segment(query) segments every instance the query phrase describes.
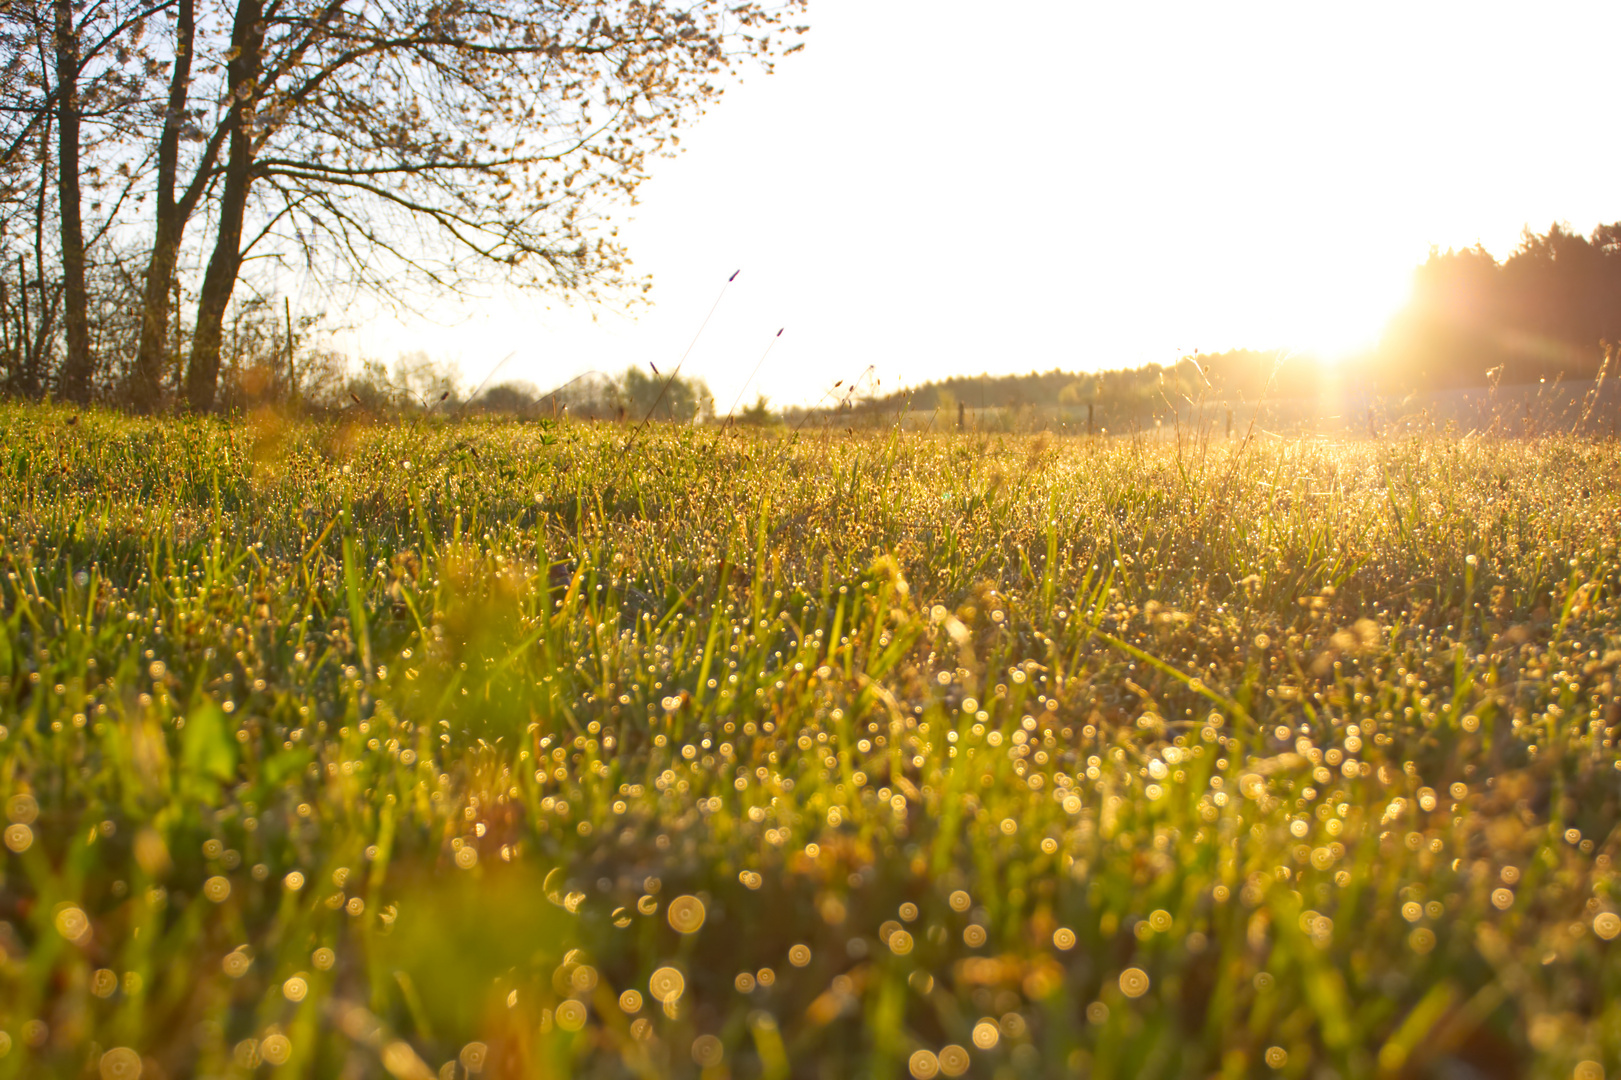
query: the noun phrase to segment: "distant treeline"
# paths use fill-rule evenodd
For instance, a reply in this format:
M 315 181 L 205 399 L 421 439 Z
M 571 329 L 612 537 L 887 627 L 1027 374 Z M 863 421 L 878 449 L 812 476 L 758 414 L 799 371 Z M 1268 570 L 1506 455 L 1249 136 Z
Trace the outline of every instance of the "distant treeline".
M 300 357 L 290 392 L 284 372 L 278 377 L 269 359 L 253 354 L 243 367 L 227 366 L 222 381 L 221 405 L 235 412 L 273 402 L 322 415 L 355 410 L 374 416 L 451 415 L 493 414 L 524 419 L 653 420 L 687 423 L 715 419 L 714 397 L 702 379 L 681 376 L 655 375 L 633 366 L 616 375 L 590 371 L 546 392 L 525 381 L 508 381 L 477 387 L 469 393 L 454 362 L 433 359 L 422 351 L 402 354 L 392 366 L 368 359 L 355 371 L 342 355 L 327 351 Z M 738 422 L 761 422 L 761 406 L 738 415 Z
M 475 409 L 529 418 L 544 417 L 630 421 L 648 419 L 689 423 L 710 421 L 716 416 L 713 396 L 704 380 L 672 374 L 650 374 L 632 365 L 616 376 L 591 371 L 544 393 L 529 382 L 509 382 L 490 387 L 473 398 L 469 405 Z
M 942 424 L 954 423 L 959 406 L 967 414 L 1029 411 L 1057 415 L 1061 421 L 1116 429 L 1172 416 L 1198 405 L 1221 407 L 1267 400 L 1400 397 L 1420 393 L 1557 382 L 1588 384 L 1605 372 L 1606 356 L 1621 347 L 1621 224 L 1601 225 L 1587 238 L 1558 223 L 1541 235 L 1527 228 L 1516 250 L 1501 263 L 1479 245 L 1461 250 L 1434 251 L 1415 272 L 1412 298 L 1390 323 L 1378 348 L 1330 367 L 1312 357 L 1275 350 L 1237 349 L 1215 354 L 1193 354 L 1176 362 L 1079 374 L 1055 369 L 1044 373 L 949 377 L 879 397 L 847 398 L 832 413 L 945 412 Z
M 329 384 L 320 394 L 306 394 L 306 404 L 343 408 L 353 405 L 374 413 L 405 414 L 421 412 L 487 413 L 527 419 L 564 419 L 638 421 L 646 419 L 684 423 L 705 422 L 715 418 L 714 398 L 703 379 L 664 374 L 652 375 L 633 365 L 615 376 L 592 370 L 546 392 L 525 381 L 508 381 L 476 389 L 470 396 L 464 394 L 454 365 L 432 361 L 424 352 L 403 355 L 391 370 L 376 361 L 364 364 L 359 374 Z
M 1540 235 L 1527 228 L 1517 249 L 1501 264 L 1480 246 L 1442 252 L 1434 250 L 1416 273 L 1412 298 L 1391 324 L 1372 365 L 1382 381 L 1406 380 L 1424 389 L 1535 382 L 1541 379 L 1590 380 L 1597 377 L 1608 346 L 1621 342 L 1621 223 L 1600 225 L 1586 238 L 1557 223 Z
M 1106 407 L 1112 416 L 1131 418 L 1162 413 L 1166 406 L 1181 407 L 1200 401 L 1253 400 L 1266 396 L 1303 396 L 1317 393 L 1320 366 L 1313 360 L 1276 351 L 1240 349 L 1214 354 L 1195 353 L 1169 365 L 1154 364 L 1084 373 L 1055 370 L 1025 375 L 952 377 L 890 395 L 885 401 L 894 405 L 909 399 L 915 408 L 977 409 L 1055 406 L 1070 411 Z
M 944 429 L 962 421 L 983 429 L 995 413 L 998 426 L 1023 427 L 1038 415 L 1083 428 L 1089 423 L 1097 430 L 1120 430 L 1192 408 L 1197 402 L 1217 399 L 1206 362 L 1221 359 L 1220 370 L 1233 372 L 1232 393 L 1253 374 L 1275 366 L 1276 354 L 1241 351 L 1217 357 L 1189 358 L 1170 366 L 1156 364 L 1088 373 L 1058 370 L 1020 375 L 955 376 L 880 396 L 846 398 L 833 410 L 817 410 L 831 419 L 843 415 L 852 418 L 933 414 L 935 427 Z
M 1330 367 L 1309 356 L 1274 350 L 1235 349 L 1219 353 L 1195 353 L 1172 363 L 1082 373 L 1059 370 L 1015 375 L 953 376 L 879 396 L 865 380 L 843 388 L 836 406 L 785 411 L 790 424 L 872 422 L 904 415 L 942 429 L 958 423 L 1018 427 L 1056 423 L 1068 428 L 1118 431 L 1202 412 L 1219 419 L 1227 409 L 1262 402 L 1332 401 L 1333 412 L 1371 418 L 1379 400 L 1477 388 L 1546 383 L 1586 384 L 1600 376 L 1607 353 L 1621 343 L 1621 227 L 1621 222 L 1600 226 L 1587 238 L 1558 223 L 1540 235 L 1527 227 L 1516 250 L 1501 263 L 1479 245 L 1460 250 L 1433 251 L 1415 273 L 1411 299 L 1391 321 L 1378 348 Z M 678 378 L 665 389 L 665 378 L 632 368 L 616 376 L 592 372 L 546 393 L 520 382 L 493 386 L 460 407 L 522 416 L 707 421 L 715 418 L 714 401 L 701 381 Z M 426 376 L 423 357 L 414 366 L 401 361 L 392 380 L 375 364 L 344 389 L 349 398 L 400 409 L 435 398 L 444 375 Z M 776 419 L 763 398 L 733 418 L 742 423 L 770 423 Z

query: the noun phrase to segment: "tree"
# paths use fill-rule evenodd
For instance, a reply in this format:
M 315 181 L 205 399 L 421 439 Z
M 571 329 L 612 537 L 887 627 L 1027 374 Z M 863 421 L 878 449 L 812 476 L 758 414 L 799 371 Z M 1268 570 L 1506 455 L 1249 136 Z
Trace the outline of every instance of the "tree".
M 781 418 L 771 409 L 768 396 L 762 392 L 757 394 L 755 402 L 743 410 L 738 416 L 738 423 L 746 425 L 761 427 L 775 426 L 781 422 Z
M 627 368 L 620 380 L 620 389 L 633 420 L 651 419 L 681 422 L 707 421 L 714 417 L 714 400 L 708 386 L 700 379 L 671 375 L 649 375 L 636 366 Z
M 154 151 L 156 173 L 151 248 L 144 277 L 141 329 L 130 384 L 131 403 L 146 411 L 157 406 L 161 396 L 162 373 L 167 346 L 169 306 L 185 228 L 212 181 L 214 161 L 229 130 L 216 123 L 213 135 L 205 137 L 189 107 L 192 85 L 192 69 L 197 50 L 195 0 L 179 0 L 171 10 L 174 26 L 169 41 L 168 81 L 159 112 L 160 123 Z M 177 197 L 183 140 L 203 143 L 192 165 L 190 181 Z
M 804 8 L 805 0 L 789 0 L 781 7 L 703 0 L 680 10 L 642 0 L 388 0 L 347 7 L 344 0 L 236 0 L 222 97 L 229 101 L 206 145 L 222 152 L 214 245 L 204 277 L 186 383 L 187 402 L 197 411 L 211 407 L 217 382 L 222 317 L 247 253 L 257 246 L 330 279 L 343 276 L 386 295 L 409 283 L 437 291 L 460 289 L 493 266 L 515 284 L 589 295 L 647 285 L 630 275 L 628 257 L 600 216 L 607 201 L 633 200 L 650 158 L 679 144 L 678 130 L 722 94 L 718 79 L 744 56 L 769 65 L 787 14 Z
M 64 326 L 68 348 L 63 369 L 63 396 L 73 401 L 89 401 L 90 373 L 89 336 L 79 152 L 81 135 L 79 27 L 75 24 L 72 0 L 54 0 L 56 75 L 56 114 L 58 138 L 58 181 L 61 258 L 64 298 Z
M 129 387 L 131 403 L 150 410 L 165 402 L 185 281 L 199 286 L 185 381 L 190 406 L 208 409 L 217 395 L 226 311 L 249 258 L 278 274 L 295 265 L 320 284 L 353 283 L 407 306 L 406 289 L 436 293 L 500 281 L 590 296 L 644 289 L 605 216 L 615 201 L 632 203 L 651 159 L 679 146 L 679 131 L 721 95 L 724 78 L 745 57 L 769 66 L 798 28 L 786 22 L 807 0 L 696 0 L 678 11 L 656 0 L 229 0 L 199 8 L 195 0 L 6 0 L 0 40 L 0 239 L 22 243 L 32 224 L 34 264 L 21 288 L 34 300 L 67 303 L 67 351 L 59 382 L 77 398 L 89 392 L 97 330 L 86 331 L 87 291 L 99 273 L 90 250 L 111 236 L 126 244 L 135 225 L 149 236 L 143 273 L 127 274 L 128 249 L 114 257 L 119 292 L 133 282 L 141 291 Z M 186 247 L 188 226 L 201 216 L 211 225 L 207 253 Z M 97 200 L 107 184 L 120 188 L 105 214 Z M 188 277 L 193 254 L 206 264 L 200 282 Z M 14 292 L 0 307 L 16 310 L 24 297 Z M 48 176 L 56 177 L 49 211 L 44 193 Z
M 418 350 L 397 357 L 392 376 L 392 384 L 401 391 L 409 402 L 429 407 L 445 404 L 455 405 L 460 403 L 459 375 L 454 362 L 435 362 L 426 352 Z
M 539 389 L 529 382 L 518 380 L 504 382 L 488 387 L 472 403 L 483 412 L 523 416 L 531 415 L 536 409 Z
M 1080 378 L 1066 384 L 1059 393 L 1058 400 L 1060 405 L 1073 407 L 1091 401 L 1095 396 L 1095 379 Z
M 15 175 L 28 163 L 30 150 L 40 175 L 35 197 L 35 257 L 40 293 L 45 292 L 44 247 L 45 201 L 50 171 L 55 171 L 56 257 L 60 267 L 60 312 L 66 347 L 58 381 L 60 394 L 70 401 L 89 401 L 93 366 L 87 278 L 89 248 L 107 232 L 111 216 L 87 238 L 83 204 L 84 188 L 98 193 L 105 184 L 100 167 L 84 162 L 84 154 L 117 140 L 119 130 L 141 97 L 142 79 L 130 73 L 133 57 L 130 46 L 155 8 L 133 0 L 110 0 L 83 6 L 68 0 L 13 0 L 6 4 L 6 29 L 0 33 L 0 101 L 4 102 L 2 169 Z M 122 187 L 113 203 L 122 207 L 135 181 L 127 162 L 112 183 Z M 39 379 L 31 376 L 27 392 L 39 392 Z M 94 126 L 94 134 L 86 139 L 86 124 Z
M 19 13 L 16 19 L 0 22 L 0 46 L 6 61 L 0 69 L 0 93 L 5 106 L 0 111 L 6 150 L 0 162 L 0 348 L 4 355 L 6 392 L 34 398 L 45 391 L 48 359 L 60 316 L 60 287 L 46 268 L 51 204 L 52 122 L 47 109 L 39 103 L 39 86 L 43 82 L 37 59 L 48 54 L 48 39 L 41 40 L 39 26 Z
M 1516 250 L 1501 264 L 1479 245 L 1461 250 L 1433 251 L 1415 274 L 1411 300 L 1392 321 L 1375 364 L 1391 387 L 1483 385 L 1494 378 L 1513 384 L 1560 376 L 1587 380 L 1596 376 L 1605 341 L 1621 341 L 1621 223 L 1600 226 L 1587 238 L 1557 222 L 1541 235 L 1527 227 Z

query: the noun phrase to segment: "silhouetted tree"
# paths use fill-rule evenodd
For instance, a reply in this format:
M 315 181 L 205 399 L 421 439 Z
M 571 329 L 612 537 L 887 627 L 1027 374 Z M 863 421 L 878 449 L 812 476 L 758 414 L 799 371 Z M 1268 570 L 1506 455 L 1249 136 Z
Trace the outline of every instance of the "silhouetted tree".
M 337 0 L 292 0 L 266 8 L 263 0 L 236 0 L 225 87 L 232 101 L 221 122 L 228 135 L 215 223 L 216 241 L 203 282 L 185 392 L 193 410 L 210 408 L 217 376 L 221 319 L 248 248 L 276 244 L 309 267 L 393 294 L 408 279 L 437 290 L 458 288 L 497 266 L 508 283 L 580 293 L 647 285 L 630 275 L 626 254 L 599 216 L 605 199 L 632 198 L 651 158 L 678 143 L 678 131 L 723 92 L 717 76 L 744 55 L 770 64 L 786 14 L 804 8 L 801 0 L 768 9 L 754 0 L 704 0 L 676 7 L 636 0 L 457 0 L 447 3 L 389 0 L 350 9 Z
M 649 374 L 633 366 L 626 369 L 619 382 L 619 387 L 632 418 L 639 421 L 644 417 L 660 420 L 687 422 L 712 419 L 714 415 L 714 399 L 708 387 L 701 379 L 664 374 Z
M 1600 226 L 1587 238 L 1556 222 L 1543 235 L 1526 228 L 1517 249 L 1501 264 L 1479 245 L 1461 250 L 1433 251 L 1415 274 L 1411 300 L 1392 321 L 1374 365 L 1382 381 L 1393 386 L 1434 387 L 1481 385 L 1495 378 L 1512 384 L 1559 376 L 1571 379 L 1592 379 L 1603 354 L 1603 343 L 1621 341 L 1621 223 Z

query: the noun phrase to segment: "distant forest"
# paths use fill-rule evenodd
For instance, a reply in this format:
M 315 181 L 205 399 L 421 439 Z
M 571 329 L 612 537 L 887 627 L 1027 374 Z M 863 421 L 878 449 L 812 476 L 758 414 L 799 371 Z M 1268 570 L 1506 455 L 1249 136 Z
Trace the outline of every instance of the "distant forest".
M 1391 320 L 1379 348 L 1328 369 L 1311 357 L 1271 350 L 1237 349 L 1215 354 L 1194 354 L 1171 363 L 1086 373 L 1055 371 L 1022 375 L 950 377 L 879 397 L 846 400 L 843 407 L 852 410 L 974 410 L 1058 407 L 1082 418 L 1091 407 L 1099 424 L 1115 424 L 1172 411 L 1198 400 L 1232 402 L 1317 397 L 1330 381 L 1339 390 L 1386 395 L 1547 382 L 1584 383 L 1618 374 L 1605 360 L 1621 346 L 1621 223 L 1601 225 L 1587 238 L 1558 223 L 1540 235 L 1527 227 L 1516 250 L 1501 263 L 1479 245 L 1459 250 L 1433 251 L 1415 273 L 1411 299 Z
M 1499 380 L 1506 384 L 1535 382 L 1541 379 L 1588 380 L 1597 378 L 1607 350 L 1621 342 L 1621 224 L 1600 225 L 1586 238 L 1557 223 L 1542 235 L 1526 229 L 1516 250 L 1501 264 L 1480 246 L 1442 252 L 1434 250 L 1416 273 L 1412 298 L 1391 324 L 1372 365 L 1383 381 L 1404 377 L 1432 388 L 1471 386 Z

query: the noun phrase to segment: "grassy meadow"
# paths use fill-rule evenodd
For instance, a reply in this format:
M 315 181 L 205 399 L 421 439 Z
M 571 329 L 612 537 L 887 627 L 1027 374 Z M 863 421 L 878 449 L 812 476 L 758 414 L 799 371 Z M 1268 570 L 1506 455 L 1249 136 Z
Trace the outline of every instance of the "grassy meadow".
M 1621 713 L 1621 453 L 1613 441 L 1088 439 L 885 432 L 857 435 L 649 428 L 578 424 L 166 421 L 3 405 L 0 442 L 0 1077 L 366 1077 L 1278 1077 L 1621 1078 Z

